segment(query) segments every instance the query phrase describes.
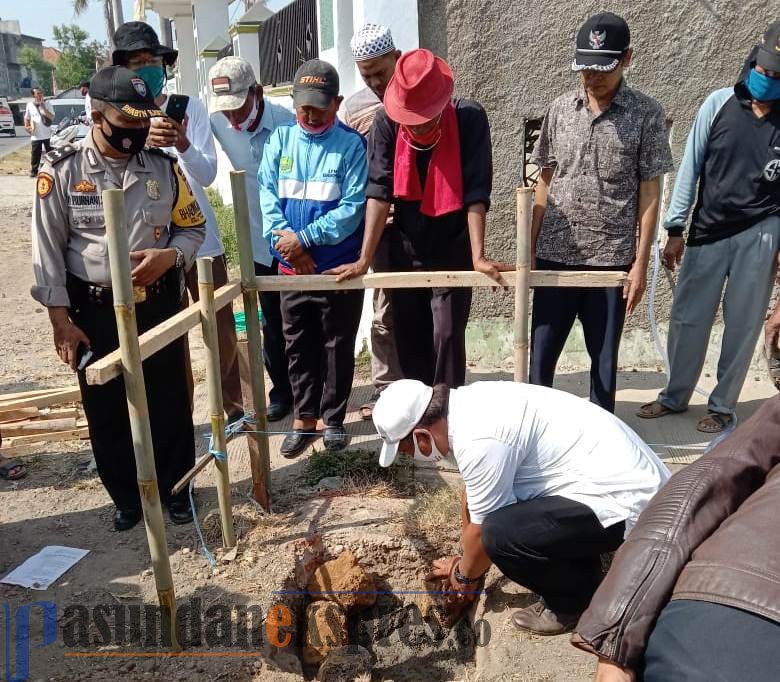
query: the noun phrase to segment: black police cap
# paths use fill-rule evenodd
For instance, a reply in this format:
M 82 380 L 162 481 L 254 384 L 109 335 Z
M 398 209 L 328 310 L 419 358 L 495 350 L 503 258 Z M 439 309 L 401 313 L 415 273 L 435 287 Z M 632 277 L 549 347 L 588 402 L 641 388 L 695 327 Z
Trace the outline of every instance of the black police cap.
M 131 118 L 144 119 L 164 115 L 155 103 L 152 95 L 145 81 L 134 72 L 124 67 L 118 66 L 112 66 L 100 70 L 92 77 L 90 84 L 90 95 L 91 99 L 105 102 L 121 113 Z

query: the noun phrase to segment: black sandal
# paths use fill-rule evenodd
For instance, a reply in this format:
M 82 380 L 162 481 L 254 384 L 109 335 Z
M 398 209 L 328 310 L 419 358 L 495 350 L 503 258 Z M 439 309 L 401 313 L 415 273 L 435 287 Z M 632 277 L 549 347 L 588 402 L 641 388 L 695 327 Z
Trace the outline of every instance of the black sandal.
M 20 462 L 16 460 L 7 458 L 0 456 L 0 478 L 11 481 L 23 478 L 27 475 L 27 471 L 24 465 Z

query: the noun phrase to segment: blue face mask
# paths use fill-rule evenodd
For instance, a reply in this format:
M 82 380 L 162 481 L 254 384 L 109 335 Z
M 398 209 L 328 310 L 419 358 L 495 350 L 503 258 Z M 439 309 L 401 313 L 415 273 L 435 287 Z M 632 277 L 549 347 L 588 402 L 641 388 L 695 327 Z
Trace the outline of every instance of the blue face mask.
M 771 78 L 759 72 L 755 68 L 750 71 L 746 83 L 746 85 L 753 99 L 760 102 L 766 102 L 780 100 L 780 78 Z
M 161 93 L 165 84 L 166 76 L 165 67 L 161 66 L 145 66 L 136 69 L 136 73 L 145 81 L 151 93 L 154 98 L 158 97 Z

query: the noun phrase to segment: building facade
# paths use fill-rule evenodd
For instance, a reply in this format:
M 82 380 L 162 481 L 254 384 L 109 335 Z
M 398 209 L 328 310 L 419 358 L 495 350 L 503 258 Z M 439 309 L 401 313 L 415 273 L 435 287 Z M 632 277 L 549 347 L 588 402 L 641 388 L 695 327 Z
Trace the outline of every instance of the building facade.
M 25 47 L 30 47 L 42 53 L 43 39 L 22 34 L 18 20 L 0 20 L 0 95 L 4 96 L 11 100 L 24 96 L 29 96 L 32 85 L 38 85 L 33 74 L 18 61 L 20 51 Z

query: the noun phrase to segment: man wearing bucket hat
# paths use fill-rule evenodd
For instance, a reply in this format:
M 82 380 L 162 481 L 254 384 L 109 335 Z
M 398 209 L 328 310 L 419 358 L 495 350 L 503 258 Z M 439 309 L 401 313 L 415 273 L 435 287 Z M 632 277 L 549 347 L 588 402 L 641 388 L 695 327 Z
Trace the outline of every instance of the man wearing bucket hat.
M 362 240 L 367 170 L 364 139 L 357 132 L 337 120 L 337 111 L 341 103 L 338 75 L 333 65 L 313 58 L 300 66 L 293 80 L 293 101 L 296 111 L 296 124 L 277 127 L 265 148 L 259 174 L 264 237 L 269 240 L 281 274 L 288 276 L 317 273 L 356 260 Z M 363 291 L 285 291 L 280 297 L 294 406 L 293 430 L 285 438 L 280 449 L 283 456 L 290 458 L 300 455 L 314 439 L 318 418 L 324 423 L 323 444 L 330 449 L 343 449 L 349 440 L 343 425 L 354 373 L 354 348 L 362 309 Z
M 328 271 L 343 280 L 366 273 L 385 229 L 390 230 L 389 269 L 393 271 L 426 270 L 476 270 L 498 280 L 500 271 L 514 268 L 488 259 L 484 254 L 485 221 L 492 185 L 492 153 L 489 124 L 484 109 L 475 101 L 453 98 L 454 79 L 449 65 L 426 49 L 416 49 L 401 56 L 396 65 L 395 72 L 384 93 L 384 110 L 377 112 L 369 139 L 369 179 L 367 188 L 366 229 L 359 260 Z M 471 304 L 471 290 L 466 288 L 398 289 L 391 291 L 395 342 L 402 375 L 430 384 L 443 382 L 454 388 L 465 383 L 465 331 Z M 395 210 L 392 227 L 386 227 L 391 204 Z
M 437 461 L 451 451 L 465 482 L 462 511 L 461 555 L 435 560 L 433 577 L 447 579 L 454 593 L 470 593 L 493 562 L 507 577 L 540 595 L 542 601 L 515 612 L 512 623 L 518 628 L 546 636 L 570 631 L 588 604 L 602 577 L 600 554 L 616 550 L 637 519 L 640 513 L 670 475 L 665 466 L 631 429 L 612 414 L 573 395 L 550 388 L 511 382 L 479 382 L 453 390 L 442 384 L 431 387 L 414 380 L 400 380 L 383 391 L 373 413 L 374 424 L 383 442 L 379 460 L 382 466 L 390 466 L 399 452 L 423 462 Z
M 176 158 L 189 183 L 206 219 L 206 236 L 197 257 L 212 257 L 214 281 L 216 289 L 228 282 L 227 264 L 215 214 L 206 196 L 204 188 L 212 184 L 217 176 L 217 156 L 207 110 L 198 97 L 187 97 L 183 117 L 156 117 L 152 119 L 147 144 L 164 150 Z M 167 68 L 175 64 L 178 54 L 176 50 L 161 44 L 154 29 L 144 22 L 135 21 L 120 25 L 114 36 L 113 64 L 130 68 L 143 78 L 160 109 L 166 112 L 173 99 L 163 91 L 166 82 Z M 239 373 L 237 341 L 232 302 L 217 311 L 217 328 L 223 402 L 229 421 L 234 421 L 243 415 L 243 401 Z M 198 301 L 197 269 L 192 266 L 186 274 L 186 284 L 192 299 Z M 195 387 L 188 368 L 191 395 Z
M 751 54 L 747 71 L 736 85 L 711 92 L 701 106 L 691 129 L 664 224 L 669 236 L 664 251 L 665 265 L 672 270 L 682 261 L 672 307 L 667 345 L 670 370 L 666 386 L 655 401 L 641 406 L 638 417 L 655 418 L 686 411 L 705 360 L 714 318 L 722 301 L 724 327 L 717 370 L 717 383 L 708 399 L 708 414 L 698 421 L 697 430 L 707 433 L 717 433 L 734 426 L 736 405 L 750 365 L 770 299 L 780 246 L 780 20 L 767 27 L 761 43 Z M 682 238 L 691 208 L 693 212 L 686 240 Z M 780 362 L 768 355 L 777 374 Z
M 658 214 L 661 176 L 673 168 L 663 108 L 658 102 L 625 83 L 623 75 L 632 58 L 629 26 L 620 16 L 604 12 L 590 17 L 578 30 L 572 70 L 580 75 L 581 85 L 554 100 L 546 114 L 531 161 L 541 168 L 541 178 L 536 188 L 532 224 L 532 246 L 539 270 L 623 270 L 628 273 L 625 288 L 535 288 L 531 335 L 530 382 L 552 387 L 559 357 L 576 318 L 581 321 L 590 358 L 590 400 L 614 412 L 618 352 L 626 313 L 635 310 L 646 288 L 646 272 Z
M 180 310 L 184 270 L 192 264 L 204 238 L 205 219 L 176 160 L 160 150 L 145 148 L 151 117 L 162 116 L 144 80 L 131 70 L 115 66 L 101 70 L 91 79 L 92 125 L 87 137 L 75 145 L 66 145 L 45 155 L 37 183 L 32 228 L 34 283 L 30 294 L 48 309 L 58 356 L 77 372 L 98 474 L 116 506 L 114 529 L 128 530 L 142 518 L 131 430 L 123 379 L 118 377 L 101 386 L 86 383 L 84 362 L 105 356 L 118 346 L 101 190 L 123 189 L 139 334 L 159 324 Z M 172 497 L 171 488 L 195 463 L 194 433 L 186 379 L 184 339 L 178 339 L 145 360 L 143 365 L 160 495 L 174 523 L 187 523 L 193 519 L 186 492 Z

